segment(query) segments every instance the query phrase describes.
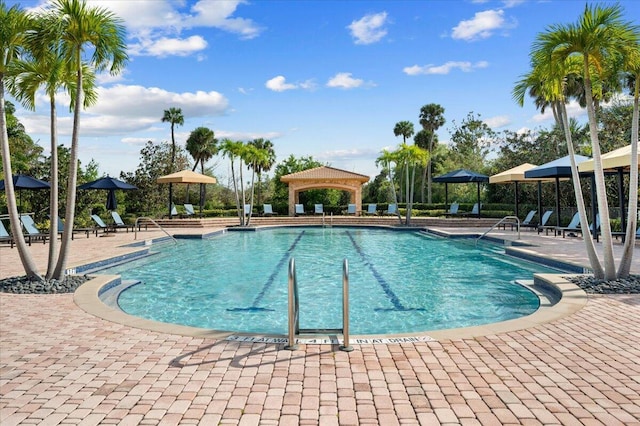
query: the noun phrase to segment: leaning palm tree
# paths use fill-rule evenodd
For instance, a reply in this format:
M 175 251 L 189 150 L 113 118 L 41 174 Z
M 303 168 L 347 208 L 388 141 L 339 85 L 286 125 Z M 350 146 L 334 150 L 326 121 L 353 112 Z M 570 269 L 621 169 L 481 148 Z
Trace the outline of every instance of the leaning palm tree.
M 164 110 L 164 114 L 161 120 L 163 122 L 169 122 L 171 125 L 171 138 L 172 142 L 171 161 L 171 172 L 174 172 L 176 151 L 175 135 L 174 131 L 175 125 L 184 125 L 184 117 L 180 108 L 171 107 L 167 110 Z
M 50 239 L 46 279 L 52 278 L 58 255 L 57 233 L 58 229 L 58 178 L 56 93 L 61 89 L 65 89 L 71 93 L 75 93 L 75 77 L 68 69 L 59 52 L 52 49 L 41 49 L 42 45 L 40 35 L 47 32 L 50 24 L 46 18 L 33 20 L 37 28 L 26 37 L 26 42 L 29 47 L 29 54 L 25 58 L 14 62 L 11 67 L 12 71 L 8 83 L 9 92 L 22 103 L 25 108 L 35 110 L 37 91 L 42 85 L 50 101 L 50 148 L 51 152 L 50 181 L 50 224 L 49 235 Z M 94 74 L 86 72 L 83 80 L 85 97 L 85 107 L 95 103 L 96 98 Z
M 622 21 L 622 8 L 618 5 L 608 7 L 587 5 L 577 24 L 551 26 L 549 31 L 539 36 L 538 45 L 549 53 L 551 60 L 561 64 L 572 57 L 578 57 L 582 63 L 581 75 L 583 79 L 586 106 L 589 124 L 598 209 L 600 215 L 603 249 L 604 279 L 612 279 L 616 277 L 610 219 L 598 133 L 596 114 L 597 97 L 594 98 L 594 80 L 599 90 L 595 93 L 600 95 L 604 92 L 601 86 L 610 81 L 610 75 L 605 74 L 615 68 L 613 64 L 618 64 L 628 51 L 630 46 L 637 46 L 640 35 L 638 26 Z
M 428 149 L 429 155 L 428 161 L 426 167 L 427 193 L 427 202 L 431 205 L 432 199 L 432 168 L 431 161 L 433 150 L 433 145 L 436 131 L 445 124 L 446 121 L 444 117 L 444 108 L 438 104 L 431 103 L 423 106 L 420 111 L 419 121 L 424 130 L 428 132 L 430 136 Z
M 24 44 L 24 38 L 27 32 L 32 26 L 31 19 L 16 5 L 7 9 L 5 2 L 0 0 L 0 128 L 0 150 L 2 154 L 2 163 L 4 172 L 5 190 L 11 230 L 19 256 L 28 278 L 41 278 L 36 265 L 29 251 L 21 230 L 21 225 L 19 219 L 14 186 L 13 185 L 9 141 L 7 129 L 5 106 L 5 79 L 8 75 L 9 69 L 13 61 L 19 58 Z
M 239 186 L 235 174 L 235 163 L 236 159 L 241 159 L 244 148 L 244 144 L 240 141 L 235 141 L 228 139 L 224 139 L 221 144 L 221 149 L 225 157 L 229 158 L 231 167 L 232 183 L 235 195 L 237 211 L 241 226 L 245 225 L 244 216 L 244 191 L 242 181 L 241 177 Z M 240 167 L 240 176 L 242 176 L 242 167 Z M 242 190 L 242 196 L 240 193 Z
M 213 131 L 205 127 L 199 127 L 192 131 L 186 142 L 186 149 L 194 159 L 194 165 L 192 170 L 195 171 L 199 163 L 201 166 L 201 173 L 205 174 L 205 163 L 213 157 L 218 151 L 217 142 L 218 142 Z M 200 209 L 202 209 L 205 197 L 205 185 L 200 183 Z M 189 188 L 187 185 L 187 196 L 189 192 Z
M 107 70 L 113 75 L 119 74 L 127 60 L 125 37 L 125 28 L 120 18 L 106 9 L 99 7 L 89 7 L 83 0 L 54 0 L 50 11 L 55 27 L 51 28 L 52 34 L 60 34 L 60 39 L 56 40 L 45 36 L 44 40 L 59 47 L 61 55 L 67 62 L 70 70 L 76 74 L 76 82 L 73 109 L 73 128 L 72 132 L 65 220 L 66 226 L 62 236 L 60 253 L 52 278 L 62 279 L 64 275 L 75 216 L 76 187 L 78 166 L 78 150 L 80 119 L 80 108 L 85 105 L 84 80 L 85 65 L 96 72 Z

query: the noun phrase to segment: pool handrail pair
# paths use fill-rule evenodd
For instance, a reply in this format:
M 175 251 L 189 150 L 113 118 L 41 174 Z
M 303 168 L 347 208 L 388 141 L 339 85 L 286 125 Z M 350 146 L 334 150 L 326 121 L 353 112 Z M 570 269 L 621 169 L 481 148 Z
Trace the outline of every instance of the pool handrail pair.
M 341 329 L 299 329 L 299 301 L 297 279 L 295 265 L 295 259 L 291 258 L 289 262 L 288 277 L 288 344 L 284 347 L 288 350 L 297 350 L 298 346 L 296 343 L 296 335 L 303 333 L 308 334 L 331 333 L 341 333 L 343 336 L 343 344 L 339 346 L 340 350 L 347 352 L 353 351 L 353 347 L 349 343 L 349 293 L 348 262 L 345 258 L 343 262 L 343 293 L 342 297 L 343 307 L 343 325 Z

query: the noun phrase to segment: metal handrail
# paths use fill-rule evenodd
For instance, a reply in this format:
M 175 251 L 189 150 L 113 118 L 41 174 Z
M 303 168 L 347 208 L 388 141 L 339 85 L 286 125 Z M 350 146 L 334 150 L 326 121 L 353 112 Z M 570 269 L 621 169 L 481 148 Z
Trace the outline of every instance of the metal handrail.
M 339 346 L 340 350 L 348 352 L 353 351 L 353 347 L 349 343 L 349 279 L 348 275 L 349 271 L 347 258 L 345 258 L 343 262 L 343 330 L 343 345 Z
M 134 239 L 137 240 L 137 233 L 139 226 L 139 222 L 141 219 L 152 222 L 155 225 L 163 232 L 169 237 L 173 240 L 173 242 L 177 244 L 177 240 L 171 235 L 160 225 L 153 219 L 149 217 L 138 217 L 135 222 L 134 227 L 134 232 L 135 234 Z
M 518 217 L 516 216 L 505 216 L 496 223 L 488 230 L 475 240 L 476 245 L 478 241 L 485 236 L 497 226 L 504 222 L 507 219 L 515 219 L 517 227 L 518 236 L 518 240 L 520 240 L 520 221 Z
M 288 350 L 294 350 L 298 349 L 298 345 L 295 342 L 295 337 L 299 331 L 299 303 L 297 282 L 294 257 L 289 260 L 288 277 L 288 343 L 284 348 Z

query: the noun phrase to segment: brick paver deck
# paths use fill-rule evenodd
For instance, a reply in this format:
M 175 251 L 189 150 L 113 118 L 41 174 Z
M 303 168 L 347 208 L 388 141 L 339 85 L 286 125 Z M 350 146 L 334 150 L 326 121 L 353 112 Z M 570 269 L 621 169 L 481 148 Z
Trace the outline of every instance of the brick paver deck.
M 145 425 L 197 424 L 210 425 L 358 425 L 514 424 L 565 425 L 640 425 L 640 296 L 592 296 L 582 310 L 561 320 L 524 330 L 468 339 L 381 345 L 354 345 L 355 350 L 347 354 L 330 345 L 302 345 L 298 351 L 288 351 L 278 344 L 250 343 L 179 336 L 137 329 L 97 318 L 76 307 L 70 294 L 45 296 L 0 294 L 0 425 L 5 426 L 20 424 Z M 0 265 L 4 268 L 10 253 L 2 247 Z

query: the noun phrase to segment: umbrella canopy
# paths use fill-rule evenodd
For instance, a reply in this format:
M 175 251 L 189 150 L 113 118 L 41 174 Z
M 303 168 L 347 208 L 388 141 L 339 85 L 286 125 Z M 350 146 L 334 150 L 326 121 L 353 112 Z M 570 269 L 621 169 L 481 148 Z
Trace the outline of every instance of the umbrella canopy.
M 629 169 L 631 162 L 631 145 L 627 145 L 627 146 L 611 151 L 601 156 L 602 162 L 603 170 L 620 169 Z M 594 169 L 594 159 L 590 159 L 578 164 L 578 168 L 580 172 L 592 172 Z M 640 158 L 640 153 L 638 157 Z
M 482 182 L 489 182 L 489 177 L 485 175 L 471 171 L 463 169 L 459 169 L 433 178 L 433 182 L 446 183 L 459 183 Z
M 12 178 L 14 189 L 28 189 L 35 190 L 46 189 L 50 189 L 50 185 L 48 182 L 26 175 L 14 175 Z M 5 190 L 5 184 L 4 180 L 0 180 L 0 190 Z
M 213 177 L 208 176 L 189 170 L 182 171 L 160 177 L 157 179 L 157 183 L 172 183 L 193 184 L 197 184 L 201 183 L 206 184 L 214 184 L 218 181 Z
M 50 185 L 48 182 L 35 178 L 31 176 L 18 174 L 12 176 L 13 185 L 16 190 L 18 190 L 19 202 L 19 209 L 22 210 L 21 201 L 21 193 L 23 189 L 30 190 L 39 190 L 50 189 Z M 5 181 L 0 179 L 0 190 L 5 190 Z
M 169 217 L 171 217 L 172 201 L 173 194 L 172 187 L 172 183 L 191 184 L 213 184 L 217 183 L 217 179 L 189 170 L 185 170 L 167 175 L 157 178 L 157 183 L 169 183 Z M 203 192 L 201 191 L 200 213 L 202 213 L 203 196 Z
M 517 217 L 519 214 L 519 197 L 518 195 L 520 182 L 530 182 L 534 180 L 538 180 L 538 210 L 541 210 L 540 204 L 541 190 L 540 181 L 552 181 L 554 180 L 551 178 L 525 179 L 525 172 L 535 168 L 538 166 L 529 163 L 525 163 L 497 174 L 490 176 L 489 181 L 491 183 L 505 184 L 506 183 L 515 183 L 515 213 Z
M 557 159 L 534 168 L 527 171 L 525 171 L 525 178 L 528 179 L 551 178 L 555 179 L 556 204 L 555 208 L 556 214 L 556 226 L 560 227 L 560 209 L 559 186 L 560 179 L 572 178 L 570 157 L 568 154 L 567 156 Z M 587 156 L 575 155 L 575 160 L 577 164 L 579 164 L 589 159 Z
M 106 210 L 112 211 L 117 209 L 117 203 L 115 195 L 115 190 L 132 190 L 139 189 L 135 186 L 111 177 L 107 176 L 79 186 L 78 189 L 91 190 L 108 190 L 106 205 Z
M 445 208 L 447 208 L 448 202 L 448 183 L 477 183 L 478 218 L 480 216 L 481 209 L 480 196 L 480 184 L 484 182 L 489 182 L 489 177 L 485 175 L 464 169 L 459 169 L 433 178 L 433 182 L 445 183 Z

